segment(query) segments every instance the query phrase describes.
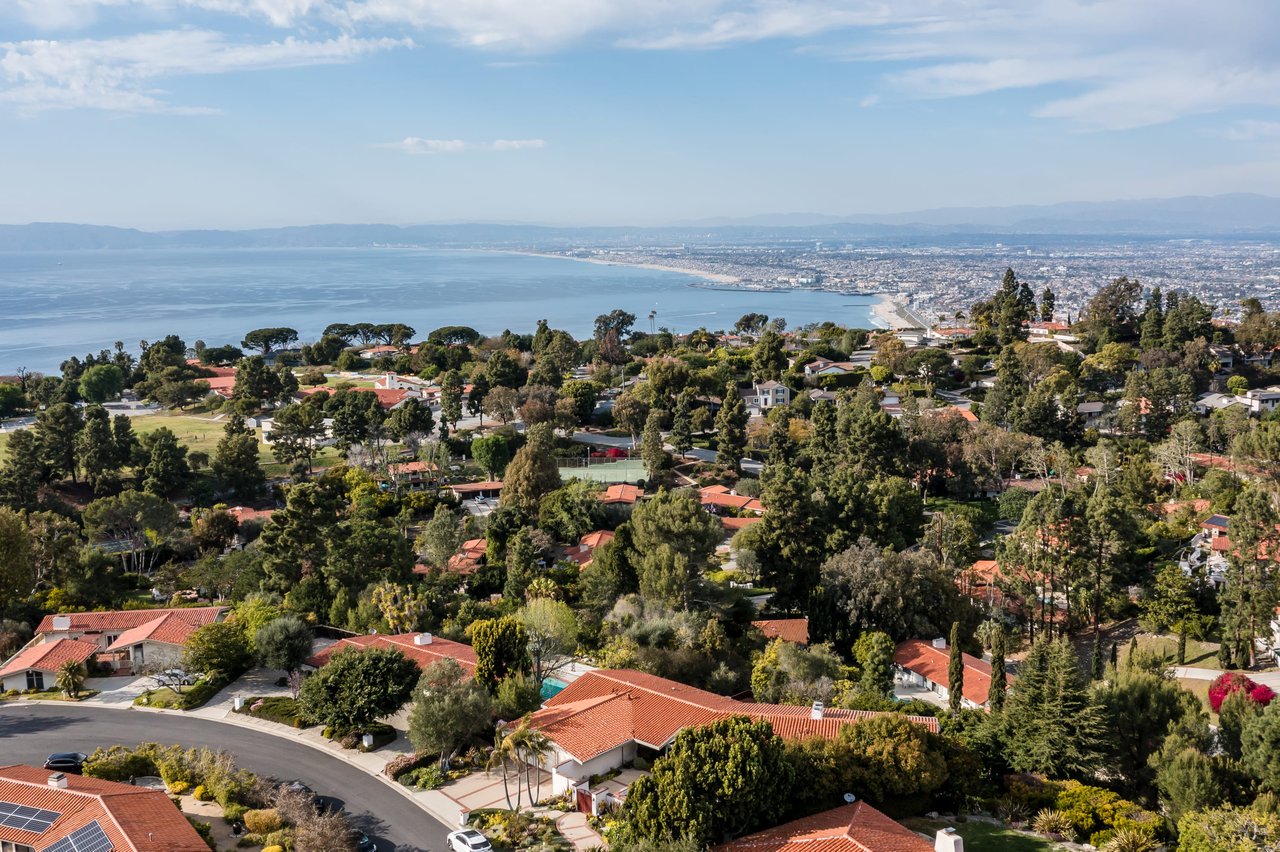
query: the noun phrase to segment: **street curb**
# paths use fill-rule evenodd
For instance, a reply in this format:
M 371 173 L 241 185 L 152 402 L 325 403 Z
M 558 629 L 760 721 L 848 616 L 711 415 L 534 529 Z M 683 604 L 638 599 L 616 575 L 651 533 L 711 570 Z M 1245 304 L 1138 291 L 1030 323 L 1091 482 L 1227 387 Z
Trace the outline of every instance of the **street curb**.
M 405 786 L 389 778 L 382 772 L 370 772 L 368 768 L 349 756 L 297 735 L 272 730 L 268 727 L 236 720 L 225 716 L 220 718 L 213 715 L 197 715 L 189 711 L 128 705 L 121 707 L 99 704 L 34 699 L 30 700 L 0 702 L 0 708 L 6 705 L 20 706 L 24 703 L 63 706 L 71 705 L 108 710 L 131 710 L 148 713 L 194 718 L 259 731 L 266 734 L 302 744 L 345 762 L 389 786 L 411 801 L 428 816 L 450 830 L 456 830 L 459 826 L 447 822 L 431 811 Z

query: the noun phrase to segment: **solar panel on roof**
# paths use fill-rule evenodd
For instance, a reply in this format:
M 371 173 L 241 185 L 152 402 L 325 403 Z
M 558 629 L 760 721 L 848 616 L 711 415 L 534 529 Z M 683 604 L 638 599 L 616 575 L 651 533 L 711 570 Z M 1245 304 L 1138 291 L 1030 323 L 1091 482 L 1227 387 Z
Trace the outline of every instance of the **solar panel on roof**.
M 43 852 L 112 852 L 113 847 L 111 842 L 97 821 L 95 820 L 47 847 Z
M 10 802 L 0 801 L 0 826 L 38 833 L 42 833 L 46 831 L 61 817 L 60 813 Z

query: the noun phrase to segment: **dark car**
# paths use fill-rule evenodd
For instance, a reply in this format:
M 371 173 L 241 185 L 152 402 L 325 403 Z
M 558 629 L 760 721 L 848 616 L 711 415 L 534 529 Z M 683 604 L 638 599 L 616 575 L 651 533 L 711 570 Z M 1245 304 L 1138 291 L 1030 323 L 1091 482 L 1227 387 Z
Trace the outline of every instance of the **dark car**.
M 81 774 L 83 765 L 88 758 L 87 754 L 74 752 L 56 753 L 49 755 L 44 764 L 44 769 L 66 773 Z
M 293 780 L 282 785 L 285 790 L 301 793 L 309 797 L 318 812 L 323 813 L 339 810 L 337 803 L 325 797 L 316 794 L 314 790 L 300 780 Z
M 352 836 L 357 852 L 377 852 L 377 844 L 364 833 L 358 830 L 353 830 Z

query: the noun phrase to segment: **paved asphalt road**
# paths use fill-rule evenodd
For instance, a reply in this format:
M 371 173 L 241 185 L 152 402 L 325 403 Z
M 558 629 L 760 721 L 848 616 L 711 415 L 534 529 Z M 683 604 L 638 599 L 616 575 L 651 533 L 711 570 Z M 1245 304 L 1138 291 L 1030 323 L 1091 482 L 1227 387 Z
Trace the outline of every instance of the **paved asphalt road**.
M 92 752 L 96 747 L 117 744 L 133 745 L 144 741 L 224 749 L 234 754 L 238 764 L 256 773 L 285 780 L 300 779 L 320 795 L 341 803 L 356 825 L 377 841 L 379 850 L 446 852 L 446 827 L 400 793 L 356 767 L 309 746 L 236 726 L 200 719 L 141 712 L 84 707 L 10 703 L 0 706 L 0 763 L 19 762 L 40 766 L 49 753 L 60 751 Z

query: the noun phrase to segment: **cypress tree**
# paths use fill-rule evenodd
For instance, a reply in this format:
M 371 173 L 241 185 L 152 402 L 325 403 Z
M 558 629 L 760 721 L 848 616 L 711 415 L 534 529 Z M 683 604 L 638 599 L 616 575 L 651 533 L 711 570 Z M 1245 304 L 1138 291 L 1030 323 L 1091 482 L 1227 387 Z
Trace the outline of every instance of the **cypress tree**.
M 989 707 L 992 712 L 999 712 L 1003 709 L 1006 692 L 1005 651 L 1005 633 L 1002 626 L 995 634 L 992 649 L 991 680 L 989 689 L 988 700 Z
M 964 668 L 962 654 L 959 643 L 960 635 L 960 622 L 953 622 L 950 633 L 949 690 L 949 705 L 952 712 L 958 712 L 961 708 L 961 702 L 963 694 Z
M 1104 669 L 1101 634 L 1095 629 L 1091 663 L 1091 674 L 1093 680 L 1102 680 Z
M 1126 667 L 1131 668 L 1134 664 L 1136 655 L 1138 648 L 1138 642 L 1135 634 L 1130 640 L 1126 657 Z

